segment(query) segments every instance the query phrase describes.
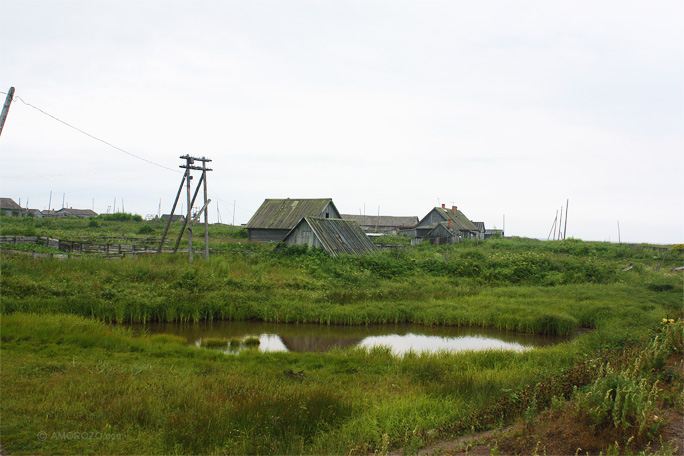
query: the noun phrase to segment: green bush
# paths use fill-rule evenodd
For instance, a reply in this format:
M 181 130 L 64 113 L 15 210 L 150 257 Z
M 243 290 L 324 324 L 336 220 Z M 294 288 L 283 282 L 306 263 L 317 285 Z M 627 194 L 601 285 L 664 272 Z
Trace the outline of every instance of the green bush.
M 154 228 L 152 226 L 148 225 L 142 225 L 138 231 L 138 234 L 151 234 L 155 232 Z
M 128 221 L 143 222 L 142 216 L 135 214 L 120 212 L 111 214 L 101 214 L 96 217 L 99 219 L 105 221 L 118 221 L 123 222 Z

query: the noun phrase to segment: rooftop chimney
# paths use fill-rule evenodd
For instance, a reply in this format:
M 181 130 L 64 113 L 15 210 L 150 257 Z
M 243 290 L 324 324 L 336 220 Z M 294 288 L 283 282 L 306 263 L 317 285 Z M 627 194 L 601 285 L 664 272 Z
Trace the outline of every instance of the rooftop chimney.
M 444 210 L 445 207 L 445 204 L 443 203 L 442 202 L 441 206 Z
M 452 206 L 452 213 L 455 214 L 456 214 L 457 208 L 457 206 Z

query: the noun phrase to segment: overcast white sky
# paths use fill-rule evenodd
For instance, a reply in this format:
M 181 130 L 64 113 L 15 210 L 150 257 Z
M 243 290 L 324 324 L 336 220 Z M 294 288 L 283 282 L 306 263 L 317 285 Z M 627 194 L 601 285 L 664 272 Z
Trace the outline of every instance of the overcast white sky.
M 114 207 L 143 215 L 169 211 L 181 180 L 179 156 L 186 154 L 213 158 L 209 175 L 210 221 L 233 222 L 246 223 L 265 198 L 332 197 L 340 212 L 391 215 L 424 215 L 437 204 L 457 205 L 469 218 L 500 229 L 505 214 L 506 234 L 546 239 L 557 211 L 569 199 L 568 237 L 617 241 L 619 220 L 622 242 L 684 243 L 684 1 L 668 1 L 338 1 L 120 1 L 0 0 L 0 91 L 17 90 L 0 141 L 0 194 L 38 209 L 55 208 L 65 205 L 105 212 Z M 25 105 L 22 100 L 88 133 L 161 166 L 142 161 L 88 137 Z

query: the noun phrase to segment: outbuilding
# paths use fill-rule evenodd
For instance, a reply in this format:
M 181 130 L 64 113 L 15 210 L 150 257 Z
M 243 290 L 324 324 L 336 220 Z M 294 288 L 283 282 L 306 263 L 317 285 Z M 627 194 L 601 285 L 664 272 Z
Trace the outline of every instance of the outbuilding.
M 306 245 L 311 248 L 322 248 L 333 257 L 341 254 L 358 255 L 375 252 L 377 249 L 355 220 L 335 219 L 330 219 L 315 217 L 305 217 L 283 238 L 283 244 L 290 246 L 297 245 Z

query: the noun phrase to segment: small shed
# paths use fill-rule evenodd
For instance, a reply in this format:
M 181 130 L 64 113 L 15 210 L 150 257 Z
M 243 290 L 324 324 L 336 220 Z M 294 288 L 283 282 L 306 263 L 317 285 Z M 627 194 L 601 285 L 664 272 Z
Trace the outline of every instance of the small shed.
M 268 242 L 280 242 L 304 217 L 315 217 L 327 219 L 342 219 L 331 198 L 315 199 L 288 199 L 266 199 L 246 225 L 249 240 Z
M 13 217 L 21 216 L 21 207 L 13 199 L 9 198 L 0 198 L 0 215 L 15 216 Z
M 342 219 L 355 220 L 365 232 L 373 233 L 396 234 L 403 230 L 410 229 L 416 226 L 419 220 L 417 216 L 382 216 L 366 215 L 342 214 Z
M 333 257 L 341 254 L 358 255 L 375 252 L 377 249 L 355 220 L 335 219 L 328 219 L 316 217 L 305 217 L 287 234 L 283 240 L 284 245 L 306 245 L 312 248 L 322 248 Z

